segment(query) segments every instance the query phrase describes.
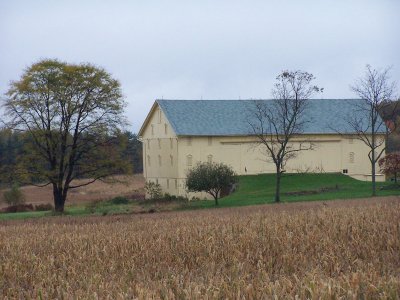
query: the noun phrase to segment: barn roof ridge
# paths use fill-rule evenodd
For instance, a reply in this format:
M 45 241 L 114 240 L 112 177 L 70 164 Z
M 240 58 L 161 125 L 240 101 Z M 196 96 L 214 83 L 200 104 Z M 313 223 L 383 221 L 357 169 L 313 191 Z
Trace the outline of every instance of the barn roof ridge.
M 251 135 L 251 129 L 248 122 L 251 115 L 249 112 L 249 106 L 254 100 L 269 102 L 274 99 L 250 99 L 230 100 L 226 99 L 214 100 L 161 99 L 157 99 L 156 102 L 164 113 L 174 130 L 178 136 L 220 136 Z M 363 119 L 363 114 L 354 108 L 359 106 L 366 102 L 361 99 L 309 99 L 310 106 L 304 117 L 309 121 L 305 125 L 303 134 L 332 134 L 337 133 L 350 134 L 355 132 L 345 120 L 346 116 L 357 114 L 360 119 Z M 378 132 L 385 133 L 385 126 L 383 122 L 379 129 L 378 127 Z M 365 118 L 363 121 L 363 127 L 368 129 L 368 122 Z

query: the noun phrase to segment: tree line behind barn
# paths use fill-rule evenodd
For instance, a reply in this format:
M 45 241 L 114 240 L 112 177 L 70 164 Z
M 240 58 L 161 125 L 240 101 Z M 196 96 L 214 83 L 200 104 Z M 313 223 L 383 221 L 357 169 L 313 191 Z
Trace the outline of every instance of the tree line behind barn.
M 22 177 L 24 178 L 22 183 L 40 183 L 40 179 L 35 176 L 30 175 L 23 171 L 23 169 L 28 167 L 24 158 L 24 154 L 29 150 L 31 146 L 29 137 L 26 133 L 15 131 L 8 129 L 0 129 L 0 188 L 12 185 L 14 180 L 20 177 L 17 172 L 24 173 Z M 117 136 L 110 140 L 113 145 L 118 148 L 118 152 L 127 166 L 127 170 L 120 170 L 124 173 L 132 173 L 137 174 L 142 173 L 143 169 L 142 152 L 142 146 L 135 133 L 128 131 L 117 133 Z

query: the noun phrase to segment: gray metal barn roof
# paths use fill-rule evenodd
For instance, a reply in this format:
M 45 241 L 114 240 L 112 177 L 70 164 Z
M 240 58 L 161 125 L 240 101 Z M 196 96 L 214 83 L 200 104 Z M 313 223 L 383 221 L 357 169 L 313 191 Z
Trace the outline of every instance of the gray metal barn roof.
M 186 135 L 195 136 L 218 136 L 247 135 L 251 134 L 251 129 L 248 122 L 251 115 L 249 110 L 253 104 L 254 100 L 166 100 L 156 100 L 168 119 L 176 134 L 182 136 Z M 304 116 L 309 121 L 304 128 L 304 133 L 313 134 L 352 133 L 354 131 L 345 119 L 349 115 L 356 115 L 363 119 L 363 128 L 368 128 L 367 116 L 357 108 L 366 103 L 360 99 L 311 99 L 307 110 Z M 385 132 L 385 125 L 383 124 L 379 127 L 379 132 Z M 264 101 L 269 105 L 273 102 L 270 100 L 256 100 L 259 101 Z

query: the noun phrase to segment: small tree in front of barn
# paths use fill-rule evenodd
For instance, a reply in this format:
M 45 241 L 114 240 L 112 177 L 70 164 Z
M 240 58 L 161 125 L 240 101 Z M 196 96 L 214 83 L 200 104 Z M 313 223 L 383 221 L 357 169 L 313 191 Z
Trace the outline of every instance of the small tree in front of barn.
M 391 153 L 387 155 L 379 160 L 379 164 L 381 171 L 382 172 L 386 175 L 393 175 L 395 183 L 397 183 L 397 178 L 400 171 L 400 153 L 398 152 L 394 152 L 396 153 Z
M 206 192 L 212 196 L 215 201 L 215 205 L 218 205 L 218 200 L 220 196 L 221 190 L 229 187 L 237 182 L 237 176 L 232 168 L 222 163 L 214 163 L 207 162 L 203 163 L 199 163 L 192 169 L 188 171 L 187 177 L 186 184 L 188 191 L 193 192 Z
M 145 187 L 144 187 L 147 194 L 150 198 L 152 200 L 160 199 L 162 194 L 162 189 L 160 185 L 160 184 L 150 181 L 149 181 L 145 183 Z

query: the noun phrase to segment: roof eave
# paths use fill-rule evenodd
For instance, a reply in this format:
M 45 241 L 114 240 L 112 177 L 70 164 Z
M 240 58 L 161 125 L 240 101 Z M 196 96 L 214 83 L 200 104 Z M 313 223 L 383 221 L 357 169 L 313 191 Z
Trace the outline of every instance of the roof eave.
M 138 136 L 141 138 L 143 135 L 144 130 L 146 127 L 149 121 L 151 116 L 155 110 L 158 105 L 157 100 L 155 100 L 152 106 L 143 123 L 138 133 Z

